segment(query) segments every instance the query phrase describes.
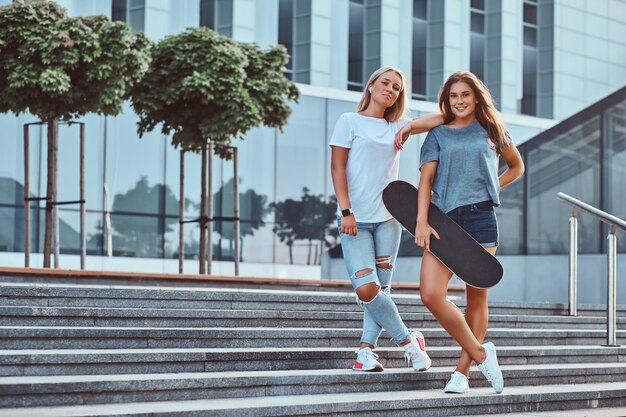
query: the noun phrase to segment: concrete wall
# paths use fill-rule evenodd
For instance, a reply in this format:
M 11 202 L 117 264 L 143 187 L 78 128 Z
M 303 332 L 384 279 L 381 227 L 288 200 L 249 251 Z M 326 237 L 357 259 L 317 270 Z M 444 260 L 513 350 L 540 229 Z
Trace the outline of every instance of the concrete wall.
M 626 84 L 626 0 L 555 0 L 554 11 L 554 119 L 563 119 L 571 115 L 616 90 Z

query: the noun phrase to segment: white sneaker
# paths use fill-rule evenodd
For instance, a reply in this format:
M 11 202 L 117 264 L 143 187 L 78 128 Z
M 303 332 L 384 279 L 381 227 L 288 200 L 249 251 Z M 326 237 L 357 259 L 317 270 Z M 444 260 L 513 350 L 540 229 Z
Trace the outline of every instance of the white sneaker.
M 491 341 L 482 345 L 485 351 L 486 357 L 482 364 L 477 365 L 483 374 L 491 384 L 495 392 L 499 394 L 503 391 L 504 387 L 503 375 L 498 364 L 495 346 Z
M 415 371 L 424 371 L 430 368 L 431 364 L 431 360 L 426 352 L 425 345 L 425 340 L 423 334 L 417 330 L 410 333 L 410 342 L 404 346 L 405 352 L 404 357 L 412 366 Z
M 454 393 L 461 394 L 469 392 L 469 387 L 468 378 L 463 374 L 459 372 L 455 371 L 451 376 L 450 380 L 449 380 L 444 389 L 444 393 Z
M 380 372 L 384 370 L 384 367 L 376 360 L 380 357 L 373 352 L 369 347 L 365 347 L 354 352 L 357 353 L 357 357 L 353 366 L 352 369 L 356 371 L 375 372 Z

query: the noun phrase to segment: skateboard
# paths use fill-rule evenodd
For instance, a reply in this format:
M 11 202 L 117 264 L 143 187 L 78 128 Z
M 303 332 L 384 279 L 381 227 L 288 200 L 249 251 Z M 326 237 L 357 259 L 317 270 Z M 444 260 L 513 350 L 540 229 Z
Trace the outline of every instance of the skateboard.
M 497 284 L 503 276 L 503 269 L 498 260 L 484 249 L 478 242 L 436 206 L 431 203 L 429 209 L 428 223 L 438 232 L 440 239 L 431 236 L 430 245 L 430 252 L 463 281 L 469 285 L 478 288 L 488 288 Z M 383 201 L 387 209 L 410 234 L 414 236 L 417 214 L 417 189 L 409 183 L 402 181 L 392 181 L 383 192 Z

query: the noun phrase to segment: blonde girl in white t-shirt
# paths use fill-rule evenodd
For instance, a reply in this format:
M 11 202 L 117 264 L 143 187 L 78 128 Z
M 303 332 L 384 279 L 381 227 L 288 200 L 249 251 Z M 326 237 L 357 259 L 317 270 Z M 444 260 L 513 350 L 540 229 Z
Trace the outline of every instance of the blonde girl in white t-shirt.
M 399 150 L 394 148 L 394 135 L 411 120 L 405 118 L 407 101 L 405 76 L 398 70 L 391 67 L 382 67 L 372 74 L 367 83 L 356 112 L 342 114 L 338 120 L 330 142 L 332 156 L 331 161 L 331 172 L 338 203 L 337 215 L 343 253 L 346 267 L 360 304 L 364 306 L 363 334 L 353 369 L 364 371 L 383 371 L 383 367 L 377 360 L 379 356 L 372 352 L 383 328 L 391 335 L 394 341 L 405 348 L 405 357 L 415 370 L 424 371 L 430 367 L 431 361 L 426 352 L 424 338 L 421 332 L 409 330 L 401 319 L 396 306 L 389 294 L 394 266 L 400 242 L 401 227 L 385 208 L 382 199 L 382 192 L 388 183 L 397 179 L 399 170 Z M 411 128 L 411 133 L 422 133 L 444 122 L 441 114 L 432 114 L 413 120 Z

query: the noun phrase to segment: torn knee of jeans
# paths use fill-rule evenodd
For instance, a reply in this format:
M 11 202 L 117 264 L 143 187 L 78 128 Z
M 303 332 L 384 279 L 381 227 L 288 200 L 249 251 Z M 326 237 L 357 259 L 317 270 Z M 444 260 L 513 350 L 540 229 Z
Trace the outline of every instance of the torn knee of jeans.
M 365 306 L 371 303 L 379 297 L 381 292 L 379 287 L 379 291 L 378 292 L 371 300 L 367 301 L 361 300 L 361 299 L 357 297 L 358 302 L 360 305 Z
M 384 286 L 386 287 L 381 287 L 381 291 L 388 295 L 390 295 L 391 291 L 391 287 L 389 286 Z
M 358 271 L 354 274 L 355 278 L 360 278 L 369 274 L 373 272 L 374 271 L 370 268 L 366 268 Z
M 381 256 L 376 258 L 376 264 L 377 268 L 390 270 L 393 269 L 393 265 L 391 263 L 391 257 L 389 256 Z

